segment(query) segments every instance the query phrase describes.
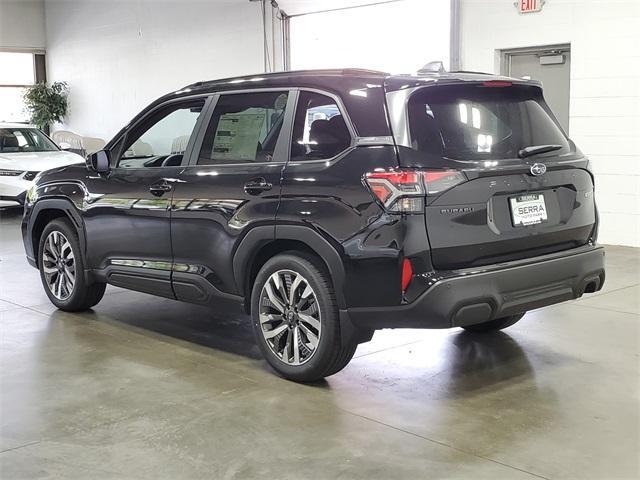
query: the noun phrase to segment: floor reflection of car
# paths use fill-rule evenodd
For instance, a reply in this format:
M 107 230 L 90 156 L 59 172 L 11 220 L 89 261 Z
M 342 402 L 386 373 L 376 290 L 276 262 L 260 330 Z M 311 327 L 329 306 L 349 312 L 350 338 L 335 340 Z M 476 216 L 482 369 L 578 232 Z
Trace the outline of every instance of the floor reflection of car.
M 18 124 L 0 123 L 0 207 L 15 206 L 23 206 L 26 193 L 38 173 L 42 171 L 71 164 L 84 162 L 83 158 L 76 154 L 62 150 L 39 129 L 25 124 Z

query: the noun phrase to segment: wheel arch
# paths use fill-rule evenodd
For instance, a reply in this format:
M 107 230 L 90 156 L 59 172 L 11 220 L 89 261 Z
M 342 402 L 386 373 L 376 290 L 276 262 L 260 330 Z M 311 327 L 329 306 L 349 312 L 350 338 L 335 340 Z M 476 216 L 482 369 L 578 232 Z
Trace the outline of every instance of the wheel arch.
M 245 310 L 250 314 L 250 307 L 251 289 L 255 278 L 261 267 L 272 257 L 282 252 L 296 250 L 312 255 L 322 262 L 329 273 L 335 292 L 339 308 L 346 308 L 343 290 L 345 273 L 343 263 L 338 250 L 329 241 L 316 231 L 308 227 L 289 225 L 276 227 L 274 234 L 274 226 L 257 227 L 250 231 L 241 242 L 233 258 L 233 265 L 234 275 L 239 291 L 245 298 Z
M 32 247 L 36 266 L 38 266 L 38 254 L 40 238 L 47 224 L 58 218 L 64 218 L 70 221 L 78 233 L 79 242 L 82 252 L 86 252 L 86 244 L 83 220 L 71 201 L 63 198 L 49 198 L 41 200 L 35 204 L 30 214 L 30 219 L 28 227 L 28 232 Z

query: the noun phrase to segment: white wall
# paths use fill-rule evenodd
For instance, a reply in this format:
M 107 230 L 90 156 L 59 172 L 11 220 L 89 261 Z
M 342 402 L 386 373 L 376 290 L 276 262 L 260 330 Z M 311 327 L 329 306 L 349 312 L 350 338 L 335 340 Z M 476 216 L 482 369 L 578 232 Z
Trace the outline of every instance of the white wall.
M 68 81 L 70 88 L 70 109 L 66 124 L 58 127 L 72 130 L 82 135 L 110 138 L 145 106 L 158 97 L 197 81 L 264 72 L 261 4 L 242 0 L 128 0 L 124 1 L 74 0 L 46 0 L 47 65 L 49 81 Z
M 10 50 L 15 49 L 44 49 L 45 45 L 45 27 L 44 0 L 0 0 L 0 49 Z
M 600 243 L 640 246 L 640 0 L 547 0 L 541 12 L 521 15 L 517 11 L 512 0 L 461 0 L 461 69 L 497 72 L 496 50 L 500 49 L 562 43 L 571 43 L 570 135 L 584 153 L 590 157 L 596 176 L 596 196 L 601 217 Z

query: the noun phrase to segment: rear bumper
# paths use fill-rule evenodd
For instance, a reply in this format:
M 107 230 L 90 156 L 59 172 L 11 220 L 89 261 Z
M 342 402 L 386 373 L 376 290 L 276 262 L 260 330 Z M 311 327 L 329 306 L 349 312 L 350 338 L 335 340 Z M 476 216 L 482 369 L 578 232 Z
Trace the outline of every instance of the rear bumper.
M 446 328 L 476 324 L 581 297 L 585 293 L 595 292 L 602 288 L 605 276 L 604 265 L 604 247 L 588 246 L 545 256 L 475 269 L 452 271 L 434 283 L 412 303 L 391 307 L 357 308 L 348 309 L 346 313 L 355 326 L 368 329 L 395 328 Z

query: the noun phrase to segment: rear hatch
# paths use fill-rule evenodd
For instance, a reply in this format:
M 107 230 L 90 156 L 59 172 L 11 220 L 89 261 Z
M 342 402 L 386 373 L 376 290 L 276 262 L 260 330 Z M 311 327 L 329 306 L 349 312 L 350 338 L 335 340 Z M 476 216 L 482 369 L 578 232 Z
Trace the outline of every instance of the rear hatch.
M 587 169 L 588 162 L 567 137 L 544 101 L 540 87 L 533 84 L 498 81 L 476 81 L 414 88 L 411 92 L 390 92 L 388 97 L 401 168 L 442 171 L 435 192 L 425 198 L 425 217 L 433 264 L 436 269 L 454 269 L 479 266 L 526 258 L 577 247 L 586 244 L 593 234 L 596 220 L 592 175 Z M 398 124 L 398 99 L 403 97 L 404 120 Z

